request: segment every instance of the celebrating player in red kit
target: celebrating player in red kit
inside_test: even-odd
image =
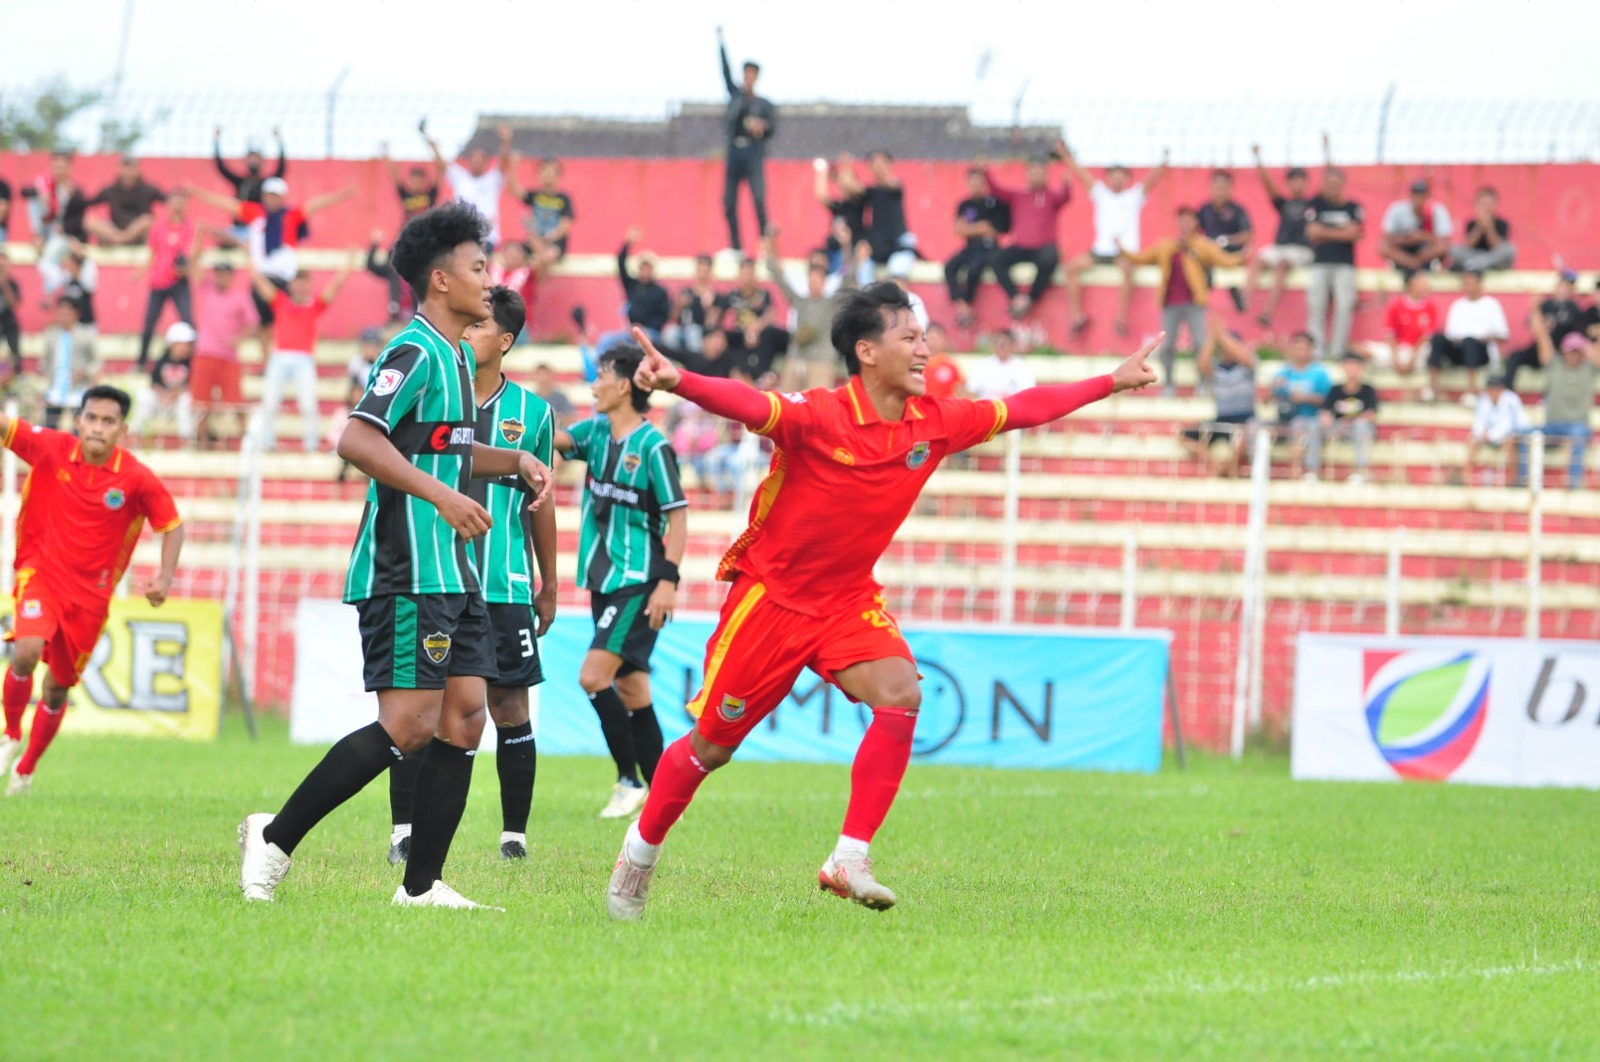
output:
[[[941,460],[1007,430],[1042,425],[1118,391],[1143,387],[1157,380],[1146,360],[1161,339],[1151,340],[1110,374],[1075,383],[1031,388],[998,402],[926,398],[923,375],[930,353],[907,295],[892,282],[840,294],[831,339],[853,375],[844,388],[780,395],[680,370],[659,354],[637,328],[633,335],[648,354],[634,378],[638,387],[669,390],[715,414],[741,422],[776,444],[770,471],[753,500],[748,528],[725,554],[717,574],[732,583],[707,650],[703,688],[688,706],[697,726],[665,750],[640,819],[630,826],[607,889],[607,909],[614,919],[634,919],[642,913],[661,845],[707,773],[727,763],[745,736],[786,697],[802,669],[809,667],[873,713],[853,763],[849,801],[838,845],[819,873],[820,887],[878,911],[894,905],[895,894],[873,878],[867,845],[887,815],[909,762],[920,695],[915,662],[871,572]]]
[[[172,496],[151,471],[116,443],[124,431],[131,398],[116,387],[100,385],[85,390],[76,418],[77,437],[0,415],[0,441],[31,467],[18,516],[13,627],[6,637],[14,644],[3,684],[4,738],[0,740],[0,775],[9,770],[20,752],[6,791],[8,796],[28,793],[36,764],[62,724],[68,693],[87,665],[106,621],[111,595],[126,568],[147,519],[163,537],[159,575],[141,582],[138,590],[152,605],[161,606],[169,593],[184,535]],[[25,751],[21,739],[21,722],[33,690],[33,672],[42,659],[48,669]]]

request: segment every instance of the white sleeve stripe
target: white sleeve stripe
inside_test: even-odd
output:
[[[369,422],[380,428],[386,434],[391,433],[391,426],[387,421],[377,415],[360,409],[355,409],[348,415],[352,418],[358,418]]]

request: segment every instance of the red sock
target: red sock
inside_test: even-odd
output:
[[[659,845],[691,801],[697,789],[708,773],[692,752],[690,734],[686,734],[667,747],[657,765],[654,778],[639,821],[639,835],[647,844]]]
[[[4,732],[6,737],[12,740],[20,740],[22,719],[33,692],[33,675],[18,676],[7,666],[2,686],[0,684],[0,699],[4,708]]]
[[[873,721],[868,727],[854,760],[851,775],[851,794],[841,832],[844,836],[869,843],[883,822],[897,794],[911,755],[916,712],[896,707],[875,707]]]
[[[50,710],[41,700],[35,710],[27,748],[22,758],[18,761],[15,771],[21,775],[31,775],[34,771],[38,761],[53,740],[61,725],[66,711],[66,705],[55,711]]]

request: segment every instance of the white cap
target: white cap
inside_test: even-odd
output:
[[[276,194],[285,197],[289,191],[288,183],[280,177],[274,177],[265,179],[260,187],[263,194]]]
[[[165,333],[165,340],[167,344],[192,343],[197,340],[197,333],[191,325],[182,321],[177,321],[168,327]]]

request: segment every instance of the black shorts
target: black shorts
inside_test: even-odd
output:
[[[1244,416],[1236,419],[1232,417],[1218,419],[1190,429],[1185,429],[1181,434],[1184,439],[1211,444],[1219,442],[1231,442],[1240,433],[1246,430],[1247,426],[1254,417]]]
[[[651,628],[644,606],[657,584],[653,581],[639,586],[627,587],[614,594],[591,593],[591,608],[596,628],[591,648],[613,653],[624,661],[616,674],[620,676],[635,672],[650,672],[649,661],[659,632]]]
[[[252,299],[258,314],[260,325],[265,326],[273,324],[275,320],[275,314],[271,302],[264,300],[252,284],[250,290]],[[287,291],[287,282],[271,277],[266,277],[279,291]]]
[[[480,676],[492,683],[499,679],[488,608],[480,594],[457,594],[387,595],[356,602],[363,649],[365,690],[374,691],[385,689],[443,690],[448,677]]]
[[[490,684],[498,687],[514,689],[525,689],[543,682],[542,667],[536,640],[537,620],[531,605],[489,603],[487,607],[492,630],[496,664],[500,676]]]

